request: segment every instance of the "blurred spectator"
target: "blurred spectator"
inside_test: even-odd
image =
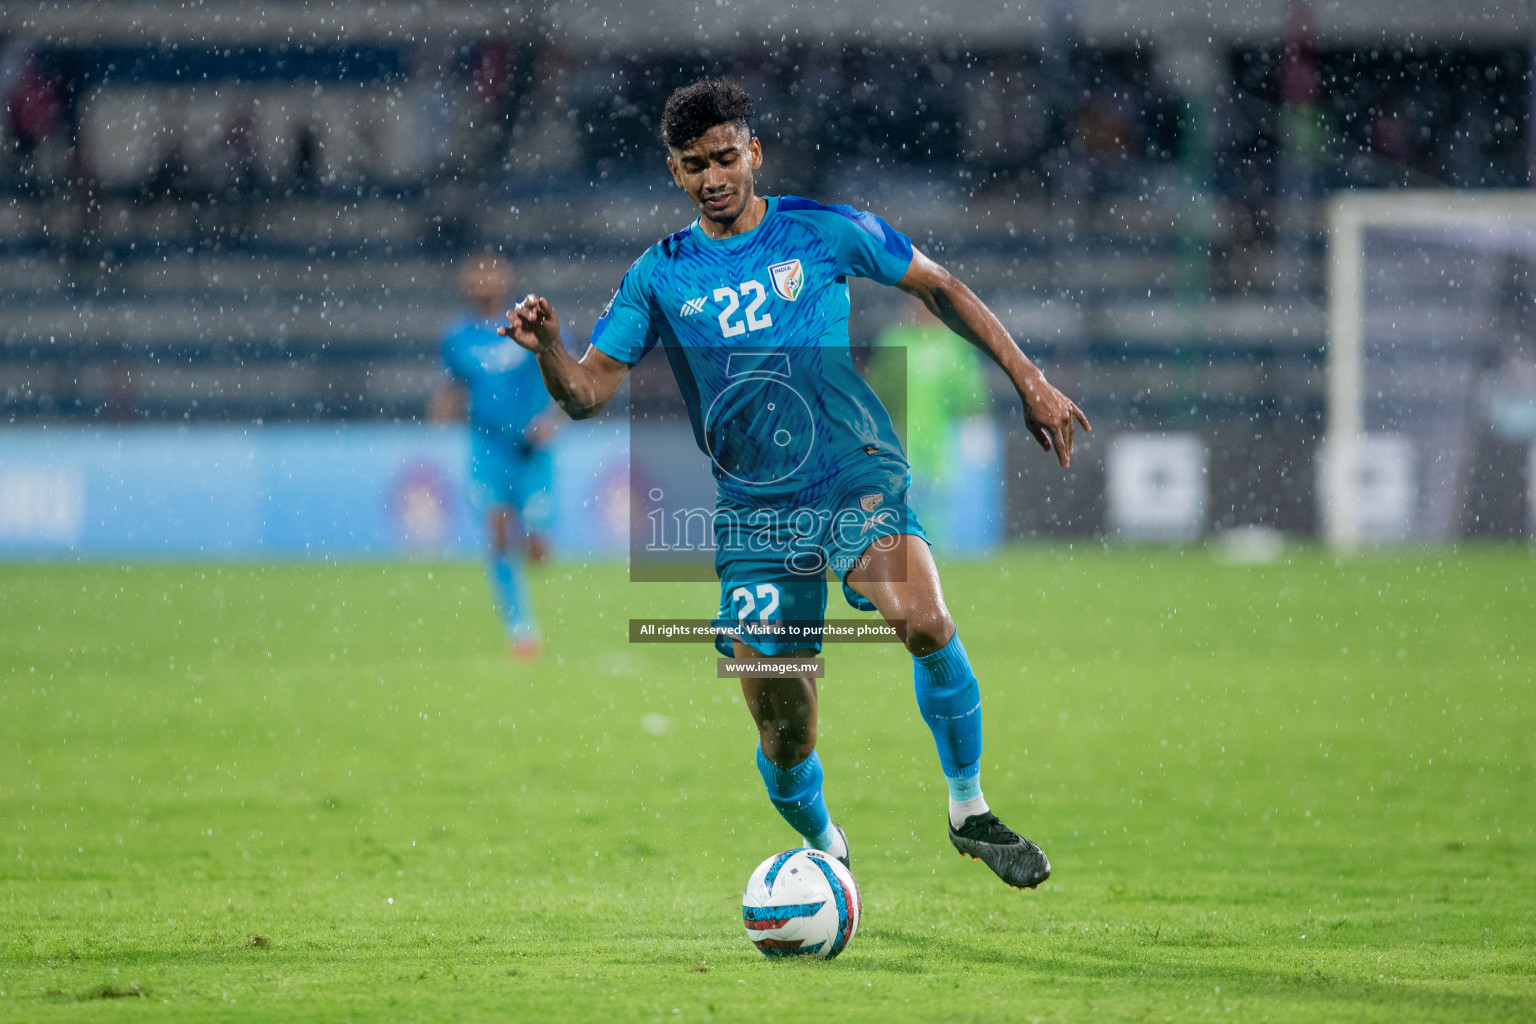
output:
[[[518,117],[512,124],[512,141],[508,158],[509,168],[513,173],[540,176],[566,173],[575,170],[580,163],[581,142],[576,121],[577,112],[571,104],[570,92],[573,86],[572,60],[563,47],[552,45],[542,49],[538,56],[538,66],[534,74],[527,116]]]
[[[461,171],[473,177],[501,171],[511,136],[511,123],[515,108],[513,81],[514,50],[503,37],[478,41],[469,55],[469,74],[465,89],[465,100],[460,110],[455,155]]]
[[[62,127],[62,83],[33,57],[27,57],[14,83],[6,94],[9,134],[18,150],[24,155],[32,154],[54,133]]]
[[[178,203],[187,196],[190,172],[180,139],[173,138],[167,145],[144,189],[151,201],[165,200]]]
[[[1397,103],[1389,103],[1376,110],[1370,129],[1370,148],[1379,156],[1393,162],[1406,164],[1412,153],[1412,141],[1410,125]]]
[[[1128,172],[1131,155],[1139,155],[1142,148],[1142,128],[1137,107],[1131,102],[1129,90],[1101,88],[1093,92],[1074,120],[1075,141],[1072,149],[1078,157],[1086,161],[1090,184],[1094,193],[1119,192],[1135,184]]]
[[[1448,184],[1460,187],[1482,187],[1490,184],[1490,169],[1486,154],[1491,150],[1494,137],[1493,121],[1484,102],[1476,102],[1462,111],[1446,143],[1445,163]]]
[[[237,110],[231,118],[223,138],[223,176],[226,187],[226,198],[231,201],[250,196],[258,190],[260,174],[256,148],[258,126],[254,109],[247,104]]]
[[[45,188],[68,176],[73,155],[66,123],[65,83],[54,68],[20,46],[8,46],[0,56],[0,86],[6,107],[5,126],[6,153],[0,167],[8,166],[24,185],[31,188]]]
[[[301,194],[314,191],[321,184],[323,169],[322,143],[318,126],[306,121],[299,129],[295,137],[293,171],[292,176],[294,191]]]
[[[1050,125],[1049,114],[1034,70],[1013,59],[1002,58],[984,67],[968,93],[964,132],[966,160],[974,163],[985,173],[1012,179],[1035,162],[1047,144]]]

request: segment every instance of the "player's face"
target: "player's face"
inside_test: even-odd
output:
[[[498,260],[475,260],[465,267],[461,276],[461,288],[467,300],[476,307],[493,306],[502,302],[513,284],[511,272],[505,264]]]
[[[684,189],[704,217],[721,226],[732,225],[755,198],[753,174],[762,164],[761,142],[742,127],[728,123],[715,126],[683,147],[671,149],[668,165],[678,186]]]

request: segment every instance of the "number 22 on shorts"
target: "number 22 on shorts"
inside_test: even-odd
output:
[[[762,583],[755,586],[756,600],[748,587],[737,587],[732,592],[732,601],[737,604],[736,618],[743,623],[756,610],[759,622],[768,622],[772,614],[779,608],[780,598],[778,585],[770,583]],[[757,607],[757,598],[767,602],[759,611]]]

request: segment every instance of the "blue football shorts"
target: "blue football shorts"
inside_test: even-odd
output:
[[[477,430],[472,432],[470,459],[471,498],[475,507],[483,514],[496,505],[510,505],[515,508],[524,529],[539,532],[548,529],[553,517],[552,461],[548,448],[530,449],[522,443],[514,443],[499,436]]]
[[[798,650],[822,650],[819,628],[824,622],[828,598],[826,573],[830,569],[841,582],[845,601],[855,609],[873,612],[874,606],[846,584],[846,575],[872,546],[893,545],[896,534],[912,534],[927,542],[927,535],[906,500],[911,478],[905,461],[881,454],[841,474],[820,500],[791,508],[744,504],[720,496],[715,515],[716,571],[721,583],[719,610],[714,623],[717,649],[727,657],[733,654],[732,640],[737,638],[764,655],[788,654]]]

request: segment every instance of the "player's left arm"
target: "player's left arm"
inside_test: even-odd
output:
[[[914,248],[910,265],[896,286],[918,299],[951,330],[984,352],[1007,373],[1022,400],[1027,428],[1047,452],[1054,450],[1063,469],[1070,465],[1075,423],[1092,430],[1084,414],[1070,399],[1047,381],[1042,371],[1024,354],[997,317],[966,285],[938,263]]]
[[[429,406],[428,417],[432,423],[448,423],[459,422],[465,419],[467,412],[467,389],[462,380],[456,377],[451,377],[441,383],[432,396]]]

